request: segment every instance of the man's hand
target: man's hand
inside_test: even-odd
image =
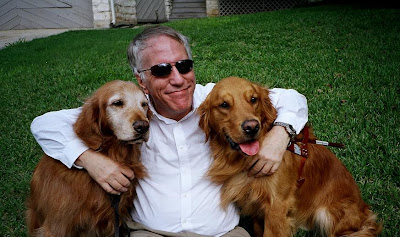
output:
[[[248,163],[247,168],[248,172],[248,176],[252,176],[259,177],[272,174],[276,172],[282,160],[284,153],[286,150],[290,139],[284,127],[278,126],[274,126],[268,133],[266,137],[261,145],[261,148],[257,155]]]
[[[89,149],[83,153],[81,155],[75,162],[76,166],[80,166],[87,170],[90,176],[107,192],[113,194],[119,194],[127,191],[130,184],[130,181],[134,179],[134,173],[130,168],[124,167],[110,159],[104,155]]]

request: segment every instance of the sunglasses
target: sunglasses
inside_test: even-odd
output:
[[[188,59],[182,60],[175,62],[174,66],[169,63],[162,63],[152,66],[151,68],[138,71],[140,73],[150,70],[152,75],[158,77],[165,77],[169,75],[172,71],[172,67],[175,66],[179,72],[181,74],[185,74],[189,72],[193,69],[193,60]]]

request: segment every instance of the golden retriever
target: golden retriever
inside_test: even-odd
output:
[[[104,191],[99,184],[90,177],[87,171],[75,168],[69,169],[60,162],[54,159],[44,155],[37,165],[32,178],[30,188],[30,195],[27,200],[27,223],[30,236],[114,236],[114,212],[111,202],[111,196]],[[74,129],[79,138],[86,143],[88,147],[105,155],[117,162],[133,170],[136,178],[131,184],[126,192],[121,195],[119,207],[120,218],[119,223],[126,218],[130,218],[130,211],[133,206],[133,200],[135,193],[134,188],[136,180],[148,176],[146,171],[140,160],[140,143],[148,139],[149,119],[151,113],[148,107],[147,100],[141,90],[134,83],[116,80],[107,83],[97,90],[84,104],[80,115],[74,125]]]
[[[244,215],[249,215],[253,217],[255,235],[271,237],[293,236],[298,228],[318,231],[324,236],[377,236],[381,230],[381,224],[376,224],[376,216],[362,199],[356,183],[346,168],[332,152],[322,145],[307,144],[308,158],[306,159],[287,150],[279,167],[275,174],[258,178],[248,176],[244,170],[251,157],[244,153],[256,153],[265,136],[272,127],[276,116],[276,111],[270,102],[268,90],[244,79],[232,77],[221,80],[198,109],[200,116],[199,126],[203,129],[210,144],[213,156],[213,162],[209,170],[208,174],[212,181],[218,184],[222,184],[221,204],[224,208],[230,203],[235,203]],[[298,182],[301,177],[306,181],[298,188]],[[316,139],[310,133],[310,141]],[[305,162],[301,169],[303,158]]]

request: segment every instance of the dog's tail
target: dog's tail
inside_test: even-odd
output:
[[[363,222],[361,227],[358,231],[348,235],[348,237],[371,237],[378,236],[382,231],[383,225],[381,222],[377,222],[377,216],[370,210],[368,210],[368,215],[367,219]]]
[[[353,222],[351,220],[344,218],[346,223],[345,226],[341,225],[338,223],[334,224],[332,221],[332,215],[329,214],[325,208],[320,208],[316,213],[314,217],[315,229],[318,232],[323,236],[335,236],[358,237],[374,237],[379,235],[382,231],[382,223],[377,222],[377,217],[366,205],[366,207],[362,216],[358,216],[365,219],[361,224],[359,221],[360,219],[355,223],[348,225],[348,224]],[[340,220],[343,221],[343,219]]]

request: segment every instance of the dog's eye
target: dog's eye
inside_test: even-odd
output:
[[[258,98],[254,97],[251,97],[250,102],[254,104],[255,103],[258,101]]]
[[[143,107],[147,107],[148,105],[148,103],[146,102],[142,102],[141,105]]]
[[[220,104],[220,107],[225,108],[229,108],[230,107],[228,103],[224,101],[224,102]]]
[[[112,105],[115,106],[120,107],[124,105],[124,102],[122,100],[119,100],[112,102]]]

